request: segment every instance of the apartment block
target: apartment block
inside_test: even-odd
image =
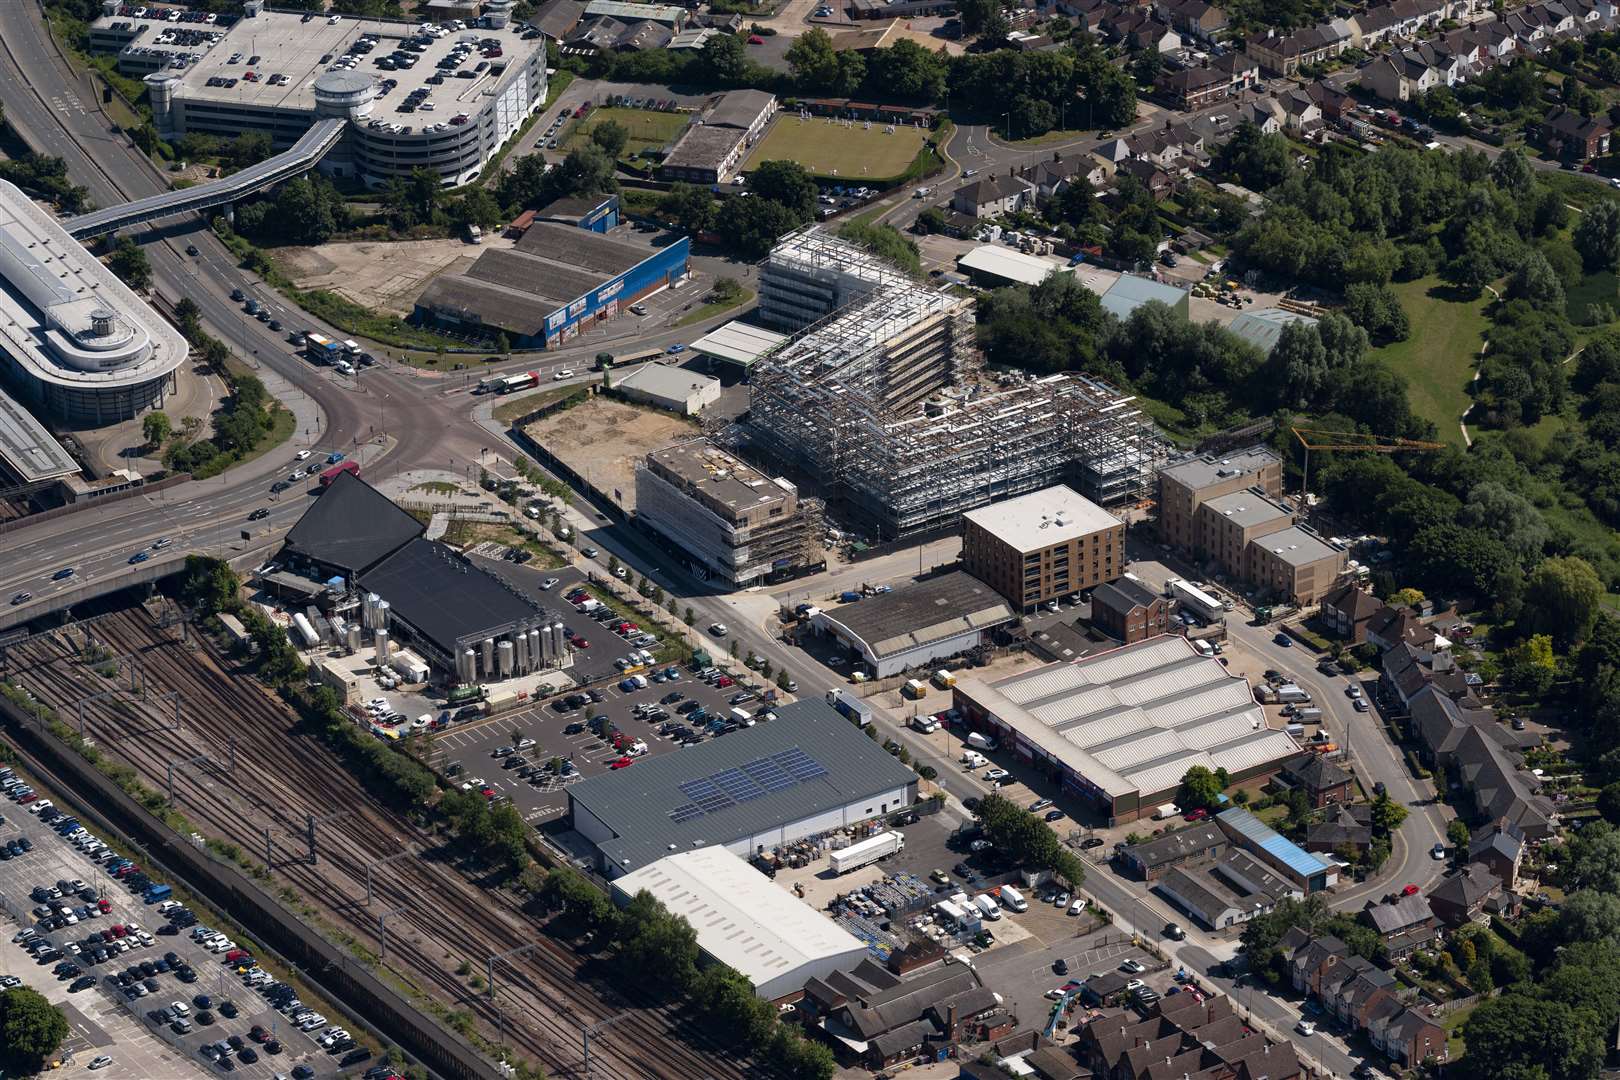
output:
[[[783,478],[771,478],[703,438],[651,452],[636,471],[636,523],[662,536],[698,572],[736,589],[779,577],[807,564],[814,544],[813,516],[800,503],[796,487]]]
[[[1227,574],[1249,580],[1254,576],[1252,541],[1293,526],[1295,519],[1292,509],[1269,496],[1264,488],[1257,486],[1210,499],[1202,503],[1195,516],[1193,549],[1202,559],[1215,561]]]
[[[1206,501],[1257,487],[1272,498],[1281,498],[1283,477],[1281,458],[1265,447],[1254,446],[1222,456],[1206,455],[1187,457],[1170,463],[1159,470],[1159,521],[1162,541],[1185,551],[1198,548],[1196,528],[1198,510]]]
[[[1001,593],[1016,611],[1031,612],[1039,605],[1119,578],[1125,569],[1124,526],[1120,520],[1065,485],[1058,485],[964,513],[963,568]]]

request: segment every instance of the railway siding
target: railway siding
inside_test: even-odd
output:
[[[164,787],[166,762],[202,754],[222,763],[233,740],[238,774],[232,779],[175,770],[176,806],[199,828],[250,853],[263,852],[267,827],[277,836],[271,891],[294,886],[338,940],[374,940],[377,912],[401,905],[405,911],[388,926],[388,975],[424,996],[462,1031],[473,1020],[491,1046],[497,1039],[540,1062],[557,1077],[579,1074],[579,1030],[631,1008],[631,1015],[591,1049],[601,1073],[638,1080],[739,1080],[744,1071],[714,1047],[694,1048],[681,1034],[700,1039],[675,1009],[636,1009],[588,976],[585,959],[543,932],[510,896],[478,886],[456,868],[443,836],[373,802],[340,763],[309,735],[289,710],[205,646],[193,652],[159,630],[139,611],[97,624],[98,641],[117,655],[135,654],[154,692],[183,691],[187,703],[180,732],[162,708],[130,700],[97,702],[87,710],[87,733],[102,753],[128,763],[152,789]],[[115,682],[74,660],[58,639],[46,638],[31,643],[13,674],[73,724],[72,702],[110,688]],[[466,971],[483,969],[485,958],[533,943],[541,946],[501,968],[499,1003],[469,989]],[[342,810],[344,818],[321,828],[321,858],[315,867],[289,853],[285,838],[303,835],[306,814],[324,815]],[[365,907],[365,866],[405,845],[419,856],[375,866],[377,906]],[[365,970],[358,960],[344,957],[348,970]],[[456,914],[476,911],[476,920]]]

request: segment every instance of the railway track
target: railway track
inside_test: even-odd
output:
[[[629,1011],[592,1046],[593,1075],[654,1080],[730,1080],[746,1073],[719,1051],[695,1050],[676,1032],[682,1021],[675,1011],[639,1009],[590,983],[577,954],[544,933],[506,894],[480,887],[452,865],[452,843],[371,799],[314,736],[301,732],[293,715],[246,676],[233,676],[207,643],[191,651],[136,608],[98,623],[96,637],[111,653],[136,655],[154,695],[180,690],[187,703],[178,732],[168,703],[110,698],[86,705],[86,734],[102,750],[130,764],[153,789],[164,790],[168,765],[206,753],[215,765],[175,767],[175,804],[199,829],[263,858],[267,828],[277,849],[271,876],[298,891],[328,925],[365,943],[375,939],[375,912],[404,908],[389,926],[387,969],[415,990],[472,1016],[483,1035],[539,1062],[555,1077],[584,1077],[578,1046],[582,1029]],[[117,688],[117,676],[106,678],[85,665],[55,637],[34,640],[14,655],[14,678],[76,725],[78,699]],[[497,965],[498,1001],[472,989],[457,969],[482,972],[487,957],[533,945],[524,957]],[[323,817],[345,814],[320,828],[321,860],[311,867],[301,853],[307,815]],[[367,865],[408,848],[416,855],[373,867],[374,906],[365,907]],[[223,771],[234,744],[235,776]]]

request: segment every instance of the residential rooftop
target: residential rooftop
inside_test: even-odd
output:
[[[1298,566],[1312,563],[1329,558],[1344,551],[1343,545],[1332,544],[1303,526],[1293,526],[1262,537],[1252,542],[1258,544],[1289,565]]]
[[[1106,529],[1123,525],[1120,520],[1066,485],[1056,485],[1044,489],[968,511],[963,518],[1020,553],[1034,552]]]
[[[1211,499],[1204,503],[1211,511],[1228,519],[1241,528],[1245,529],[1280,519],[1292,519],[1292,511],[1269,497],[1260,489],[1252,488]]]
[[[1254,446],[1218,456],[1212,455],[1194,456],[1171,463],[1160,470],[1160,475],[1172,479],[1182,486],[1197,491],[1234,477],[1256,473],[1268,466],[1280,464],[1280,460],[1274,452],[1262,446]]]

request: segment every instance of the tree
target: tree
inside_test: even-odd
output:
[[[1268,359],[1275,374],[1281,397],[1280,404],[1287,408],[1306,409],[1314,408],[1320,401],[1328,383],[1329,369],[1326,350],[1315,327],[1307,322],[1295,321],[1284,325]]]
[[[161,411],[153,411],[145,416],[142,421],[142,431],[147,447],[154,449],[159,448],[167,439],[172,431],[172,425],[166,414]]]
[[[203,613],[212,614],[230,607],[235,600],[240,583],[227,562],[207,556],[188,555],[185,564],[185,573],[181,588],[181,597],[187,605]]]
[[[26,987],[16,987],[0,994],[0,1057],[10,1068],[29,1075],[39,1071],[46,1061],[52,1057],[70,1032],[64,1013],[36,991]]]
[[[1591,1030],[1593,1021],[1562,1002],[1541,999],[1526,991],[1513,990],[1482,1002],[1463,1024],[1462,1033],[1469,1051],[1458,1064],[1463,1075],[1480,1080],[1579,1080],[1596,1075],[1603,1051],[1602,1034]]]
[[[964,37],[976,37],[981,34],[993,17],[1000,14],[1002,6],[999,0],[961,0],[957,10],[961,20]]]
[[[1540,558],[1543,549],[1551,537],[1551,531],[1539,510],[1527,499],[1509,489],[1499,481],[1486,479],[1469,490],[1468,501],[1458,518],[1460,524],[1483,530],[1498,538],[1526,566]]]
[[[605,153],[609,158],[616,159],[622,155],[628,142],[630,133],[627,128],[615,121],[609,120],[595,126],[590,133],[591,142]]]
[[[1371,816],[1374,829],[1385,834],[1394,833],[1409,815],[1406,807],[1390,798],[1386,792],[1375,797],[1371,805]]]
[[[777,1024],[777,1016],[773,1004],[756,996],[750,981],[731,967],[717,963],[709,966],[697,976],[689,993],[689,1000],[708,1022],[709,1029],[719,1034],[722,1039],[732,1039],[756,1052],[769,1046]]]
[[[743,40],[736,35],[723,33],[710,38],[699,52],[697,59],[698,68],[708,81],[723,86],[739,85],[749,65]]]
[[[684,231],[691,234],[708,232],[714,228],[718,208],[712,192],[707,188],[683,182],[675,182],[657,205],[660,215],[678,225]]]
[[[772,201],[789,210],[800,222],[809,220],[814,216],[819,189],[810,173],[801,165],[793,161],[778,160],[762,162],[749,173],[749,190],[754,198]]]
[[[893,45],[873,52],[867,60],[868,84],[883,88],[886,94],[900,99],[934,101],[943,97],[947,71],[944,59],[939,55],[908,39],[902,38]]]
[[[1608,200],[1599,200],[1585,210],[1573,236],[1573,243],[1589,272],[1613,270],[1620,259],[1620,205]]]
[[[728,246],[741,255],[752,258],[763,257],[781,236],[791,231],[809,218],[771,199],[733,197],[726,200],[718,213],[715,228]]]
[[[593,143],[571,151],[559,166],[548,175],[550,182],[542,194],[554,197],[593,195],[617,190],[617,183],[614,177],[615,161]]]
[[[870,252],[883,258],[914,276],[921,276],[920,250],[916,244],[893,226],[852,221],[838,229],[838,236],[853,241]]]
[[[1467,824],[1461,819],[1453,819],[1447,826],[1446,836],[1449,844],[1460,852],[1466,853],[1471,840],[1471,833]]]
[[[1388,285],[1368,283],[1353,283],[1345,287],[1346,315],[1357,325],[1362,327],[1375,342],[1384,343],[1403,340],[1410,334],[1409,321],[1394,291]]]
[[[1509,649],[1504,656],[1503,677],[1512,685],[1536,695],[1544,695],[1550,690],[1556,677],[1557,667],[1551,639],[1548,635],[1538,634]]]
[[[799,36],[786,52],[785,57],[790,69],[801,86],[807,89],[822,91],[830,90],[837,83],[839,74],[838,51],[834,49],[830,35],[821,27],[813,27],[807,32]]]
[[[1177,803],[1183,810],[1200,809],[1210,810],[1219,805],[1219,797],[1227,786],[1216,773],[1201,765],[1193,765],[1184,775],[1176,799]]]
[[[668,996],[684,992],[695,978],[698,953],[696,932],[684,918],[670,913],[651,893],[643,888],[634,896],[620,913],[618,962],[622,970],[632,975],[637,985],[659,996]]]
[[[1620,825],[1620,781],[1615,781],[1605,786],[1600,790],[1597,800],[1597,808],[1604,818],[1612,824]]]
[[[1583,639],[1592,627],[1605,591],[1603,584],[1589,563],[1577,556],[1546,558],[1531,574],[1527,583],[1528,593],[1536,599],[1533,608],[1538,626],[1566,645]]]
[[[1563,283],[1545,256],[1538,251],[1528,252],[1509,278],[1508,291],[1510,296],[1529,300],[1535,304],[1555,310],[1563,310],[1566,300]]]
[[[490,191],[482,187],[473,187],[468,190],[448,208],[448,214],[457,225],[463,227],[474,225],[482,229],[492,228],[506,218],[500,203]]]
[[[119,238],[108,259],[108,265],[119,278],[132,289],[139,290],[147,288],[151,282],[151,268],[146,252],[128,236]]]
[[[232,140],[227,156],[231,165],[238,169],[242,169],[271,157],[273,148],[270,133],[262,131],[243,131]]]
[[[1426,597],[1422,591],[1411,587],[1404,587],[1393,592],[1386,598],[1386,602],[1393,607],[1413,607],[1425,601]]]

